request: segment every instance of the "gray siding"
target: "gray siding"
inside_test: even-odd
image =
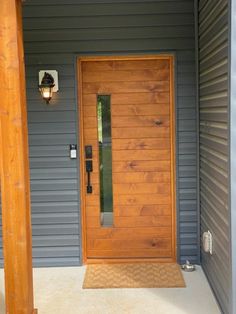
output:
[[[24,26],[29,128],[31,175],[32,205],[33,237],[33,252],[35,265],[70,265],[79,263],[80,255],[79,243],[80,235],[79,224],[80,218],[79,205],[78,163],[68,158],[68,144],[77,142],[76,79],[75,57],[79,55],[117,54],[139,54],[167,52],[176,52],[176,68],[177,160],[178,164],[177,175],[178,201],[179,253],[181,262],[188,258],[195,263],[199,263],[197,197],[197,175],[196,162],[197,150],[196,119],[195,45],[194,32],[194,1],[187,0],[143,1],[105,0],[101,1],[63,0],[32,0],[24,3]],[[60,90],[53,100],[50,107],[44,105],[37,90],[37,77],[39,69],[56,69],[59,73]]]
[[[200,74],[199,78],[200,98],[200,195],[201,217],[201,233],[208,230],[212,231],[214,243],[214,251],[212,257],[202,251],[202,265],[224,313],[229,313],[230,262],[229,229],[228,182],[228,148],[229,144],[228,139],[228,9],[227,0],[200,0],[199,5],[199,64]]]

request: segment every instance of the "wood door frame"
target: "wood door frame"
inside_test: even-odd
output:
[[[80,184],[81,216],[81,231],[82,239],[81,243],[82,247],[82,264],[103,263],[112,263],[143,262],[176,262],[177,254],[177,235],[176,192],[176,116],[175,112],[176,108],[175,103],[175,58],[174,54],[158,54],[156,55],[144,55],[110,56],[81,56],[77,58],[78,93],[78,111],[79,115],[78,119],[80,152],[79,151],[80,161]],[[84,166],[85,160],[83,151],[84,143],[83,107],[82,102],[82,62],[107,61],[148,60],[159,60],[157,59],[170,60],[170,131],[171,153],[171,188],[172,210],[172,258],[122,258],[87,258],[86,221],[85,194],[85,177]]]

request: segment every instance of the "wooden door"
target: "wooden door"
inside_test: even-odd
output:
[[[81,154],[81,199],[83,218],[83,253],[85,262],[105,260],[116,261],[155,259],[166,261],[174,261],[176,256],[175,211],[175,147],[173,93],[173,56],[150,56],[149,57],[87,58],[79,58],[79,79]],[[98,99],[105,95],[109,98],[111,126],[110,139],[111,148],[110,163],[112,170],[109,177],[112,183],[112,196],[113,222],[108,227],[101,224],[101,192],[101,156],[100,152]],[[93,170],[90,174],[92,193],[87,193],[88,175],[86,171],[86,162],[89,158],[93,164]],[[85,146],[92,146],[92,157],[85,154]]]

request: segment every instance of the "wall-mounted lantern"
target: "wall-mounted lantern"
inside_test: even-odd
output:
[[[53,93],[58,91],[58,72],[55,70],[41,70],[39,73],[39,89],[41,93],[42,97],[46,102],[48,105],[52,97]]]

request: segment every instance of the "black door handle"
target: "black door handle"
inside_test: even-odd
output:
[[[93,156],[92,151],[92,146],[90,145],[86,145],[85,148],[85,154],[86,162],[85,160],[86,165],[87,179],[87,193],[92,193],[91,177],[90,174],[93,170],[93,161],[91,160]]]
[[[92,193],[92,189],[91,180],[90,174],[93,170],[93,164],[92,160],[86,160],[86,164],[87,180],[87,193]]]

